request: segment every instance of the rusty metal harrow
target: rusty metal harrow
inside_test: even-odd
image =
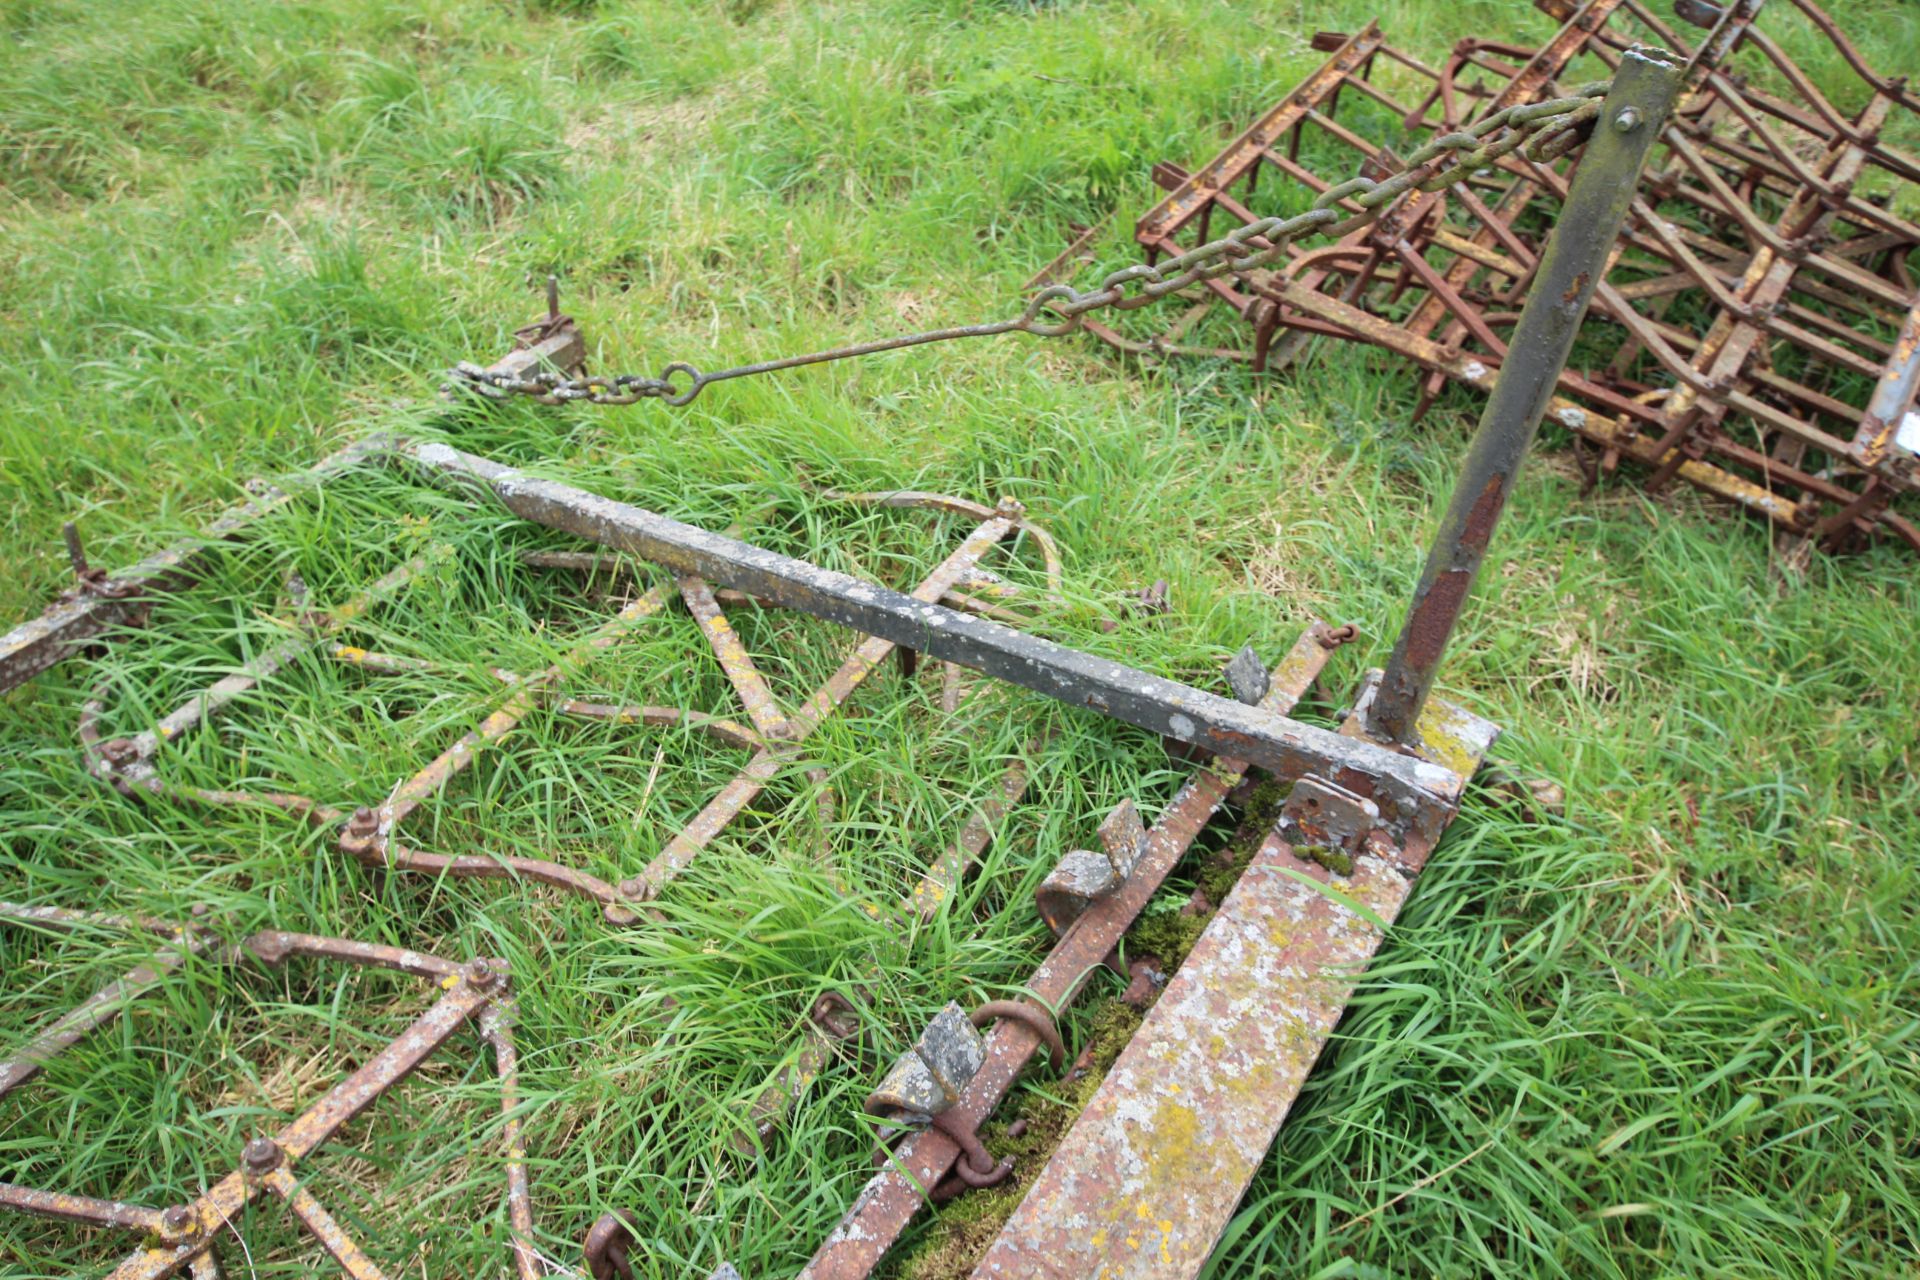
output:
[[[1136,222],[1133,235],[1149,263],[1259,218],[1267,202],[1333,190],[1300,156],[1332,156],[1322,172],[1361,171],[1377,181],[1405,171],[1393,148],[1448,136],[1496,111],[1552,96],[1577,62],[1604,74],[1639,39],[1687,54],[1689,95],[1668,123],[1604,272],[1583,346],[1561,376],[1552,416],[1573,432],[1590,485],[1628,459],[1646,469],[1645,486],[1656,490],[1677,477],[1771,520],[1794,546],[1840,550],[1885,532],[1920,552],[1920,530],[1896,508],[1920,486],[1920,293],[1910,266],[1920,228],[1893,198],[1920,185],[1920,160],[1887,139],[1920,123],[1920,100],[1903,78],[1876,73],[1813,0],[1774,0],[1824,39],[1858,107],[1842,110],[1764,28],[1761,0],[1679,0],[1672,24],[1638,0],[1535,0],[1563,26],[1539,48],[1465,38],[1437,66],[1387,42],[1378,25],[1314,37],[1328,61],[1200,168],[1154,167],[1169,194]],[[1141,337],[1089,321],[1087,329],[1127,352],[1157,356],[1202,355],[1248,362],[1255,371],[1285,368],[1316,335],[1375,345],[1414,362],[1423,372],[1418,417],[1449,381],[1487,391],[1509,358],[1514,322],[1539,267],[1541,237],[1563,207],[1578,159],[1541,160],[1514,153],[1437,192],[1408,191],[1375,222],[1326,247],[1292,246],[1283,264],[1206,281],[1171,325]],[[1095,232],[1085,233],[1036,282],[1070,278]],[[1207,319],[1229,313],[1245,337],[1236,343]]]
[[[277,968],[298,957],[389,969],[432,980],[442,994],[408,1028],[288,1124],[245,1142],[235,1169],[196,1199],[160,1208],[97,1199],[61,1191],[0,1184],[0,1208],[121,1231],[141,1240],[111,1273],[113,1280],[154,1280],[186,1270],[198,1280],[212,1280],[225,1274],[218,1249],[223,1233],[236,1235],[245,1207],[269,1195],[279,1200],[300,1225],[354,1280],[377,1280],[383,1274],[358,1242],[295,1175],[322,1145],[401,1082],[470,1022],[492,1049],[499,1081],[506,1193],[516,1273],[523,1280],[554,1274],[534,1250],[532,1201],[517,1111],[517,1055],[512,1036],[513,996],[504,962],[480,956],[463,964],[409,949],[299,933],[264,930],[230,945],[199,920],[181,923],[0,903],[0,925],[44,931],[120,930],[150,933],[166,940],[152,957],[41,1032],[12,1059],[0,1062],[0,1097],[31,1079],[47,1062],[170,976],[192,954],[235,965],[255,963]]]
[[[1243,778],[1256,767],[1288,783],[1287,800],[1244,874],[989,1250],[979,1275],[1192,1276],[1203,1265],[1338,1017],[1498,731],[1490,722],[1430,696],[1439,664],[1576,335],[1642,166],[1680,90],[1682,67],[1658,50],[1633,50],[1579,109],[1597,121],[1552,240],[1540,250],[1513,343],[1386,669],[1367,676],[1337,730],[1293,718],[1295,705],[1351,629],[1313,625],[1271,670],[1248,649],[1230,663],[1224,696],[1006,626],[1010,585],[980,564],[989,549],[1019,533],[1040,547],[1049,594],[1060,586],[1058,553],[1021,510],[915,493],[849,495],[848,501],[935,508],[975,521],[974,530],[908,593],[856,578],[438,443],[383,438],[332,459],[310,482],[373,463],[617,555],[543,554],[536,562],[562,571],[669,574],[576,638],[543,671],[500,674],[496,709],[376,803],[188,788],[165,773],[168,744],[311,650],[369,673],[422,671],[421,661],[347,645],[356,621],[449,553],[429,548],[333,611],[302,610],[285,638],[138,734],[104,738],[98,698],[83,710],[80,733],[90,774],[132,796],[222,809],[266,804],[331,833],[338,851],[371,869],[527,880],[590,897],[615,927],[654,928],[661,895],[776,776],[811,767],[799,748],[898,649],[909,672],[920,656],[949,665],[945,705],[955,705],[961,668],[1166,737],[1199,763],[1151,826],[1126,802],[1099,826],[1099,849],[1066,852],[1040,886],[1035,907],[1055,939],[1014,1000],[944,1009],[882,1077],[867,1100],[882,1163],[801,1273],[820,1280],[869,1276],[926,1203],[1008,1178],[1012,1164],[989,1151],[979,1129],[1042,1049],[1057,1072],[1068,1056],[1056,1021],[1103,966],[1120,968],[1124,936]],[[161,955],[30,1044],[14,1083],[195,951],[274,964],[298,954],[397,968],[439,981],[445,994],[405,1033],[285,1128],[247,1143],[238,1169],[188,1205],[155,1210],[8,1189],[1,1205],[128,1229],[143,1239],[116,1275],[208,1274],[238,1208],[274,1194],[352,1277],[383,1274],[294,1177],[297,1165],[471,1019],[494,1046],[503,1083],[509,1215],[519,1276],[578,1274],[533,1252],[531,1192],[513,1113],[512,997],[497,961],[454,962],[345,940],[263,933],[231,947],[200,926],[163,926]],[[613,884],[541,857],[420,851],[402,841],[403,824],[541,705],[567,716],[697,729],[750,756],[738,774],[649,864]],[[567,684],[667,605],[679,593],[740,700],[746,722],[683,708],[597,704],[569,698]],[[122,575],[93,574],[45,616],[0,639],[0,691],[138,618],[145,601],[189,578],[212,541],[199,539]],[[781,707],[729,620],[728,608],[791,608],[867,637],[797,709]],[[752,1104],[739,1151],[759,1145],[867,1014],[852,992],[826,996],[808,1012],[800,1052]],[[1027,780],[1016,767],[914,889],[875,909],[909,919],[938,912]],[[632,1276],[645,1225],[609,1212],[586,1232],[581,1259],[594,1280]],[[581,348],[558,309],[526,336],[518,367]],[[219,537],[239,536],[288,496],[275,491],[215,527]],[[1156,1206],[1153,1250],[1118,1225],[1144,1203]],[[7,918],[73,927],[82,916],[23,906]],[[1122,968],[1135,987],[1155,985],[1138,964]],[[1179,1144],[1180,1160],[1150,1159],[1165,1144]]]

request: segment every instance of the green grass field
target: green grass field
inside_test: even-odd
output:
[[[1202,363],[1143,370],[1080,338],[959,344],[712,388],[690,408],[449,410],[435,398],[446,365],[500,354],[554,272],[602,370],[731,363],[912,328],[1003,316],[1073,222],[1146,208],[1152,161],[1193,162],[1318,63],[1309,35],[1381,16],[1398,44],[1437,55],[1462,34],[1534,39],[1552,27],[1523,0],[1123,1],[762,0],[359,0],[282,4],[9,0],[0,70],[0,628],[65,587],[59,523],[79,519],[96,563],[129,563],[241,493],[375,428],[436,437],[895,585],[918,577],[964,534],[959,520],[846,507],[824,490],[904,486],[1024,502],[1066,549],[1066,596],[1031,623],[1053,637],[1203,683],[1247,640],[1275,658],[1312,615],[1363,627],[1328,670],[1332,696],[1385,652],[1479,402],[1457,392],[1414,428],[1415,378],[1384,356],[1325,346],[1279,381]],[[1622,482],[1589,497],[1552,440],[1525,475],[1444,675],[1446,693],[1507,726],[1501,757],[1567,788],[1565,816],[1534,819],[1479,791],[1448,835],[1228,1234],[1212,1276],[1920,1277],[1920,788],[1915,782],[1920,564],[1889,544],[1780,583],[1767,531],[1684,491],[1650,498]],[[108,733],[134,732],[283,631],[290,568],[329,606],[430,542],[455,555],[354,632],[360,643],[440,663],[437,675],[374,676],[305,659],[165,757],[178,780],[372,804],[500,701],[489,666],[534,670],[606,605],[514,556],[561,540],[383,472],[295,505],[95,663],[68,663],[0,709],[0,898],[178,917],[202,903],[223,933],[275,927],[508,957],[520,977],[524,1113],[543,1252],[575,1266],[582,1230],[611,1207],[641,1223],[639,1275],[698,1276],[725,1257],[753,1280],[792,1273],[869,1174],[860,1099],[936,1008],[1012,993],[1045,949],[1032,889],[1124,797],[1152,816],[1187,774],[1151,737],[1000,688],[940,718],[938,679],[884,672],[812,741],[839,802],[823,820],[807,777],[787,776],[665,896],[669,926],[612,931],[591,903],[530,885],[370,874],[283,814],[129,801],[85,776],[73,724],[97,687]],[[428,1003],[427,983],[301,961],[273,974],[195,961],[0,1107],[0,1180],[169,1205],[223,1176],[246,1138],[297,1112]],[[409,824],[425,849],[541,853],[616,879],[648,861],[744,757],[681,731],[583,725],[540,712]],[[465,1034],[303,1172],[393,1277],[508,1274],[491,1059]],[[0,932],[0,1056],[154,946],[108,932],[64,939]],[[828,987],[867,993],[862,1056],[830,1067],[757,1163],[733,1153],[746,1102],[793,1051],[796,1019]],[[739,713],[692,620],[670,610],[572,684],[585,696]],[[928,926],[905,931],[861,908],[902,894],[1019,756],[1034,779],[967,888]],[[103,1274],[132,1239],[0,1215],[0,1275]],[[745,616],[742,635],[790,706],[850,644],[825,623]],[[931,1213],[890,1267],[921,1280],[960,1274],[1005,1194]],[[1883,70],[1920,68],[1920,6],[1853,0],[1834,7]],[[269,1205],[254,1209],[229,1275],[305,1276],[325,1261]],[[1103,978],[1067,1022],[1072,1045],[1116,1043],[1126,1023]],[[1170,579],[1172,613],[1101,630],[1128,590]],[[1174,877],[1134,941],[1165,946],[1197,870]],[[1037,1073],[1000,1115],[1045,1120],[1073,1090]],[[1028,547],[1006,572],[1039,583]]]

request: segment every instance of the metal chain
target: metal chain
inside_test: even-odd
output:
[[[451,370],[448,388],[464,388],[495,400],[523,396],[544,404],[624,405],[655,398],[677,407],[690,403],[708,385],[737,378],[937,342],[1018,332],[1050,338],[1079,330],[1085,316],[1099,309],[1132,310],[1225,274],[1262,268],[1281,258],[1291,241],[1311,232],[1337,238],[1376,221],[1393,201],[1412,189],[1436,193],[1491,162],[1516,152],[1538,164],[1563,154],[1579,141],[1579,128],[1596,118],[1611,81],[1580,86],[1565,97],[1510,107],[1456,131],[1438,135],[1408,156],[1401,172],[1379,182],[1357,174],[1322,193],[1305,213],[1259,219],[1215,240],[1157,264],[1138,264],[1113,271],[1085,293],[1060,283],[1036,292],[1018,318],[931,330],[707,372],[685,362],[670,363],[655,377],[633,374],[569,377],[549,370],[517,375],[497,372],[464,361]],[[1361,213],[1346,216],[1334,207],[1346,199],[1360,206]]]

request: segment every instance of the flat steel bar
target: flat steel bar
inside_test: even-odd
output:
[[[1339,1019],[1361,974],[1409,895],[1434,841],[1420,832],[1398,850],[1381,848],[1356,856],[1349,874],[1335,874],[1270,834],[972,1274],[974,1280],[1079,1280],[1189,1280],[1204,1267]],[[1469,774],[1493,738],[1493,726],[1449,707],[1441,725],[1422,724],[1429,747],[1443,733],[1464,756],[1462,771]]]
[[[316,1240],[350,1280],[386,1280],[385,1274],[321,1203],[283,1164],[261,1179],[265,1187],[281,1199],[306,1231]]]
[[[1055,1011],[1067,1006],[1119,942],[1249,767],[1245,760],[1219,757],[1188,779],[1149,831],[1148,840],[1125,883],[1112,894],[1097,900],[1067,928],[1025,987],[1030,998]],[[866,1183],[850,1208],[799,1274],[799,1280],[865,1280],[914,1218],[929,1191],[952,1169],[961,1149],[944,1131],[930,1128],[906,1139],[893,1151],[891,1163]],[[1025,1023],[1001,1019],[988,1035],[985,1061],[948,1115],[961,1131],[974,1131],[998,1106],[1042,1041]],[[1323,624],[1314,622],[1275,668],[1262,707],[1276,714],[1290,711],[1325,665],[1331,647]]]
[[[9,1184],[0,1184],[0,1209],[41,1217],[138,1232],[156,1232],[162,1228],[163,1210],[119,1201],[111,1201]]]
[[[1866,465],[1877,465],[1895,458],[1910,478],[1920,479],[1920,414],[1915,414],[1916,394],[1920,392],[1920,297],[1916,297],[1896,340],[1893,350],[1852,440],[1852,451]]]
[[[1138,220],[1135,237],[1143,243],[1174,234],[1205,209],[1216,194],[1234,183],[1261,160],[1266,150],[1351,75],[1383,42],[1376,20],[1346,40],[1318,70],[1232,142],[1211,163],[1195,173]]]
[[[1015,760],[1004,772],[997,795],[988,796],[968,820],[960,834],[907,895],[905,906],[921,920],[930,920],[961,882],[967,871],[991,843],[1008,810],[1017,803],[1027,788],[1029,778],[1024,760]]]
[[[713,650],[716,658],[740,698],[755,729],[764,739],[784,738],[789,732],[788,720],[705,580],[693,575],[679,575],[677,584],[684,600]]]
[[[183,962],[189,950],[164,946],[150,962],[139,964],[63,1015],[10,1058],[0,1060],[0,1098],[32,1078],[46,1063],[94,1030],[114,1020],[127,1005],[161,981]]]
[[[546,669],[513,686],[510,696],[478,725],[395,789],[381,806],[380,815],[382,840],[449,780],[470,766],[480,753],[512,732],[538,704],[537,694],[583,667],[589,660],[621,639],[632,624],[657,614],[666,604],[666,590],[663,585],[643,594],[568,648]]]
[[[1369,717],[1370,734],[1380,742],[1408,742],[1527,452],[1531,446],[1638,185],[1641,169],[1684,84],[1684,67],[1653,51],[1626,52],[1578,168],[1568,201],[1543,252],[1519,322],[1456,485]]]
[[[425,472],[455,485],[489,492],[514,515],[652,560],[677,573],[692,573],[929,655],[1230,758],[1243,759],[1289,779],[1311,771],[1364,781],[1392,823],[1417,820],[1429,786],[1444,783],[1434,766],[1376,744],[1356,740],[1215,694],[766,550],[435,443],[413,443],[405,454]]]

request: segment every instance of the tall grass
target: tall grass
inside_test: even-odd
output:
[[[1328,686],[1381,658],[1479,402],[1454,392],[1416,429],[1408,371],[1366,351],[1326,349],[1285,382],[1202,364],[1143,370],[1071,340],[932,349],[711,390],[689,409],[448,411],[433,400],[439,368],[501,349],[554,271],[604,370],[737,360],[1005,311],[1069,223],[1120,214],[1104,246],[1117,260],[1155,159],[1192,163],[1319,61],[1307,37],[1373,16],[1361,3],[854,1],[827,4],[429,3],[61,5],[12,5],[0,73],[6,235],[0,238],[0,618],[26,616],[61,586],[58,522],[78,517],[100,562],[127,562],[240,490],[373,427],[432,435],[898,586],[936,562],[963,531],[955,521],[834,504],[824,490],[902,486],[1022,499],[1068,550],[1067,599],[1035,614],[1047,634],[1203,682],[1245,641],[1276,655],[1310,614],[1364,626]],[[1529,467],[1446,672],[1449,693],[1509,727],[1501,752],[1569,790],[1568,814],[1543,822],[1477,793],[1440,851],[1230,1231],[1212,1275],[1879,1276],[1910,1274],[1920,1250],[1920,924],[1915,917],[1916,566],[1884,547],[1773,586],[1765,533],[1689,494],[1580,493],[1573,468],[1550,451]],[[111,733],[136,730],[283,631],[290,569],[330,605],[430,542],[453,547],[447,564],[368,617],[356,639],[442,664],[436,676],[372,676],[306,659],[167,752],[171,775],[199,786],[299,789],[336,803],[373,803],[498,702],[490,667],[535,670],[611,603],[517,561],[551,536],[380,473],[293,508],[96,661],[68,666],[8,699],[0,724],[0,897],[179,917],[201,902],[224,932],[279,926],[509,958],[519,975],[524,1111],[544,1251],[571,1262],[588,1221],[614,1207],[643,1223],[641,1274],[676,1277],[731,1257],[751,1277],[790,1272],[868,1175],[860,1097],[939,1005],[1015,991],[1046,945],[1031,889],[1123,797],[1153,813],[1185,774],[1146,736],[1001,689],[940,718],[936,683],[883,673],[811,741],[839,801],[827,828],[804,774],[787,775],[667,893],[665,926],[613,932],[590,904],[526,884],[373,875],[281,815],[128,801],[84,776],[71,726],[96,690]],[[197,961],[7,1101],[0,1178],[164,1205],[220,1177],[247,1136],[309,1103],[431,999],[414,981],[303,962],[270,974]],[[426,849],[542,853],[612,878],[637,870],[742,760],[693,734],[577,724],[540,711],[409,824]],[[504,1275],[498,1123],[487,1057],[464,1037],[311,1163],[315,1188],[393,1274]],[[0,934],[0,1054],[153,945],[107,932],[60,939]],[[736,711],[694,625],[674,611],[645,624],[570,688],[582,697]],[[796,1020],[830,986],[866,1006],[860,1046],[822,1076],[757,1163],[732,1152],[746,1103],[793,1051]],[[1035,777],[965,892],[924,928],[865,911],[902,894],[1018,756]],[[825,678],[851,640],[822,623],[742,614],[741,634],[789,703]],[[1527,5],[1391,5],[1383,24],[1402,45],[1436,54],[1463,33],[1535,38],[1549,25]],[[0,1217],[0,1275],[102,1270],[127,1240]],[[1835,7],[1882,68],[1912,63],[1913,7],[1863,0]],[[247,1274],[307,1275],[317,1255],[266,1205],[249,1214]],[[1103,631],[1125,592],[1170,578],[1174,612]]]

